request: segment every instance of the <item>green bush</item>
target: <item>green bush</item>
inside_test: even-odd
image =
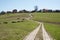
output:
[[[16,18],[19,19],[21,18]]]
[[[16,21],[19,22],[21,21]]]
[[[22,19],[21,22],[24,22]]]
[[[7,24],[9,22],[4,22],[2,23]]]
[[[24,20],[26,19],[21,19]]]
[[[12,21],[12,23],[16,23],[16,21]]]

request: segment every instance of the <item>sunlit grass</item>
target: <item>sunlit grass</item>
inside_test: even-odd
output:
[[[53,22],[60,22],[60,13],[34,13],[32,14],[33,16],[32,20],[33,18],[33,20],[42,21]]]
[[[51,37],[57,40],[60,40],[60,24],[59,26],[60,20],[60,13],[33,13],[32,16],[33,16],[32,19],[37,21],[41,21],[44,22],[45,30],[46,28],[47,32],[51,35]],[[57,21],[57,25],[56,23]],[[54,22],[54,23],[53,24],[53,22]]]
[[[35,22],[30,20],[26,20],[25,18],[30,16],[26,13],[19,13],[21,14],[17,13],[15,14],[10,14],[0,15],[0,40],[23,40],[26,35],[28,34],[38,26],[38,23]],[[23,21],[23,19],[24,19],[24,20]],[[18,21],[19,21],[19,22],[18,23]],[[7,23],[6,24],[6,22],[7,22]],[[14,23],[13,24],[13,22],[14,22]]]
[[[56,24],[45,23],[44,25],[46,30],[47,30],[47,31],[54,39],[59,40],[60,40],[60,25]]]

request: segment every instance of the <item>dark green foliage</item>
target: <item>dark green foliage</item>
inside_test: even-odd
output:
[[[4,12],[3,10],[0,14],[2,15],[6,13]]]
[[[19,19],[21,18],[16,18]]]
[[[2,23],[7,24],[9,22],[4,22]]]
[[[21,21],[16,21],[19,22]]]
[[[7,13],[13,13],[11,11],[7,11]]]
[[[24,22],[22,19],[21,22]]]
[[[12,23],[16,23],[16,21],[12,21]]]
[[[11,12],[13,13],[17,13],[17,9],[15,9]]]
[[[19,13],[29,13],[29,11],[28,11],[24,9],[25,10],[20,10]]]
[[[26,19],[21,19],[24,20]]]

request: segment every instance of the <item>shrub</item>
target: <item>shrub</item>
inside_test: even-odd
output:
[[[12,21],[12,23],[17,23],[14,21]]]
[[[3,12],[2,10],[0,14],[2,15],[5,14],[4,10]]]
[[[20,21],[23,22],[23,20]]]
[[[11,11],[7,11],[7,13],[13,13]]]
[[[4,22],[2,23],[7,24],[9,22]]]
[[[19,19],[18,17],[17,19]]]
[[[21,19],[24,20],[26,19]]]
[[[15,9],[11,12],[13,13],[17,13],[17,9]]]
[[[16,21],[19,22],[21,21]]]

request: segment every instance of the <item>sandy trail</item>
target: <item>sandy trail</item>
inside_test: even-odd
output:
[[[40,25],[34,30],[23,39],[24,40],[53,40],[51,36],[50,38],[50,34],[49,36],[48,34],[44,27],[43,23],[38,22]],[[30,17],[26,19],[31,20],[29,19],[33,17],[31,16],[33,15],[29,14]],[[35,22],[37,22],[36,20]]]
[[[41,23],[43,35],[43,40],[53,40],[49,34],[48,36],[48,34],[44,27],[43,23]]]
[[[50,34],[49,36],[45,29],[43,23],[39,23],[41,24],[34,30],[23,39],[24,40],[53,40],[50,36]]]
[[[34,40],[37,33],[40,27],[40,25],[28,35],[22,40]]]

